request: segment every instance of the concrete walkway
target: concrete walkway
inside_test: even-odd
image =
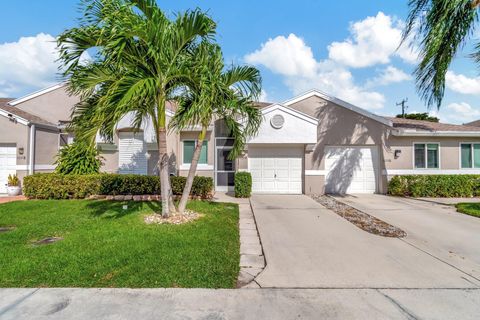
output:
[[[22,195],[16,196],[2,196],[4,195],[0,196],[0,204],[5,203],[24,200],[28,199],[26,197]]]
[[[51,320],[60,319],[140,319],[144,320],[157,319],[322,319],[465,319],[477,319],[480,312],[480,290],[449,290],[337,289],[295,289],[255,289],[233,290],[181,289],[0,289],[0,320],[47,319]]]
[[[402,229],[407,232],[407,237],[401,240],[473,277],[480,279],[480,218],[458,213],[454,207],[428,202],[410,199],[380,195],[353,195],[337,199],[354,207]]]
[[[292,196],[254,195],[251,200],[262,242],[267,264],[266,269],[255,279],[262,288],[480,288],[480,281],[418,248],[400,239],[377,236],[361,230],[331,211],[326,209],[307,196],[299,195]],[[440,231],[439,237],[448,235]],[[424,220],[417,223],[428,225]]]

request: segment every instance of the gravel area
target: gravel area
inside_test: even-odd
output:
[[[191,222],[192,221],[196,220],[203,216],[203,215],[200,214],[189,210],[184,210],[186,211],[182,214],[172,214],[171,216],[167,218],[163,218],[160,214],[154,214],[146,216],[144,220],[146,224],[172,224],[177,225]]]
[[[361,229],[370,233],[386,237],[392,237],[401,238],[407,236],[406,232],[379,219],[338,201],[331,197],[322,195],[320,196],[312,196],[313,199],[325,207],[333,211],[342,217],[355,225]]]

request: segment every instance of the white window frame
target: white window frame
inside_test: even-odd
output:
[[[184,142],[195,142],[195,147],[197,146],[198,140],[196,139],[183,139],[182,141],[181,139],[182,145],[182,162],[180,166],[180,170],[189,170],[190,168],[191,163],[185,163],[184,158],[185,154],[184,149]],[[211,165],[209,165],[209,161],[208,148],[209,148],[208,143],[209,145],[208,140],[204,139],[206,140],[203,141],[207,143],[207,163],[198,163],[197,166],[197,170],[200,171],[207,171],[212,170],[215,168]]]
[[[415,170],[440,170],[441,168],[441,146],[440,142],[430,142],[416,141],[412,143],[412,168]],[[428,168],[428,151],[427,144],[437,144],[438,146],[438,168]],[[415,164],[415,145],[417,144],[421,144],[425,145],[425,167],[421,168],[417,168]]]
[[[475,168],[474,165],[474,158],[473,145],[476,144],[480,145],[480,142],[474,141],[476,142],[459,142],[458,155],[459,153],[459,169],[464,170],[479,170],[480,168]],[[462,165],[462,159],[461,148],[462,144],[470,144],[471,146],[471,159],[472,167],[468,168],[463,168]]]

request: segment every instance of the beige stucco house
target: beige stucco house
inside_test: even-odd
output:
[[[394,175],[413,174],[455,174],[480,173],[480,127],[383,117],[316,90],[312,90],[290,100],[277,104],[259,103],[264,120],[257,135],[250,138],[241,157],[231,162],[227,157],[233,143],[220,120],[211,124],[201,154],[198,174],[214,178],[216,191],[232,190],[234,171],[249,171],[253,175],[253,193],[308,194],[335,193],[386,193],[388,180]],[[37,172],[49,172],[54,170],[55,156],[59,148],[72,141],[73,137],[64,132],[64,124],[68,122],[71,110],[78,99],[67,94],[63,83],[17,99],[0,99],[0,193],[4,193],[7,174],[16,173],[21,177]],[[114,141],[108,142],[97,136],[97,143],[104,159],[103,171],[121,173],[156,174],[158,157],[155,135],[150,124],[146,123],[138,133],[133,131],[129,114],[117,124]],[[193,127],[178,133],[171,132],[168,137],[170,160],[170,172],[174,175],[187,175],[199,128]],[[173,116],[173,107],[168,105],[167,117]]]

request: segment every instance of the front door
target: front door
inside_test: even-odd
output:
[[[232,149],[234,140],[230,138],[216,138],[215,155],[215,191],[233,191],[234,187],[235,161],[233,160],[229,160],[228,155]]]

